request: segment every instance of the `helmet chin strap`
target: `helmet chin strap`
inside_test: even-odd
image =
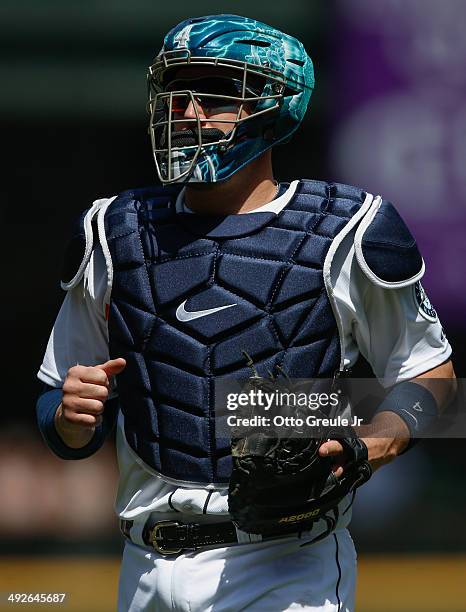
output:
[[[197,146],[199,142],[199,132],[197,127],[187,129],[176,132],[172,132],[171,137],[171,146],[174,147]],[[200,132],[202,144],[206,144],[220,140],[224,140],[225,136],[224,132],[216,128],[201,128]]]

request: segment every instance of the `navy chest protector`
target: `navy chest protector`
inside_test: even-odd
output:
[[[215,217],[176,212],[167,204],[175,199],[157,189],[126,192],[113,201],[105,215],[105,230],[113,267],[113,281],[109,320],[110,357],[125,357],[128,366],[118,379],[118,390],[128,443],[142,461],[156,472],[179,482],[220,484],[228,481],[231,465],[229,441],[215,436],[214,401],[214,382],[220,376],[250,376],[242,350],[250,354],[260,374],[265,376],[278,365],[291,377],[332,377],[340,364],[340,347],[338,331],[323,279],[323,264],[331,242],[361,206],[365,195],[361,190],[307,181],[299,184],[292,199],[281,213],[256,213]]]
[[[227,483],[231,467],[229,440],[216,437],[214,413],[214,384],[223,377],[247,378],[251,373],[242,351],[249,353],[261,377],[280,366],[291,378],[332,377],[344,360],[344,339],[339,337],[339,312],[332,294],[339,263],[335,253],[346,237],[352,235],[356,262],[369,281],[386,290],[415,286],[424,273],[424,264],[411,233],[390,203],[350,186],[302,180],[288,204],[280,213],[256,213],[218,217],[174,213],[174,202],[179,189],[157,188],[127,191],[112,201],[100,200],[79,220],[68,249],[61,284],[67,291],[80,284],[95,243],[100,240],[106,258],[111,292],[109,315],[110,357],[125,357],[128,365],[117,381],[127,441],[135,453],[135,459],[166,479],[190,486]]]

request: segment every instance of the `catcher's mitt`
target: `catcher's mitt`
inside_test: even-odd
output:
[[[310,529],[312,523],[336,507],[343,498],[370,478],[372,470],[367,460],[367,448],[351,427],[337,428],[321,428],[313,438],[295,437],[277,437],[277,432],[265,428],[258,432],[250,432],[236,437],[233,430],[232,445],[233,468],[229,488],[229,511],[235,524],[245,532],[257,534],[297,532]],[[332,470],[334,459],[330,457],[322,457],[318,454],[319,446],[328,439],[338,439],[345,449],[346,459],[343,475],[337,480]],[[254,369],[254,375],[249,380],[250,387],[265,391],[277,388],[273,380],[260,377]],[[249,416],[257,414],[258,408],[249,406],[244,409]],[[296,434],[291,425],[289,431],[290,435]],[[248,364],[253,367],[251,359]]]

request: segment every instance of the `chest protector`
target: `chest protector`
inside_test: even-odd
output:
[[[326,255],[333,240],[361,207],[366,193],[356,188],[313,181],[301,181],[290,201],[278,215],[266,212],[216,217],[174,212],[177,191],[158,188],[125,192],[112,202],[105,214],[105,231],[113,268],[113,280],[109,316],[110,357],[125,357],[128,366],[118,378],[118,390],[128,443],[141,461],[168,480],[184,484],[222,484],[228,482],[231,466],[229,441],[215,436],[214,384],[220,377],[247,377],[251,374],[242,351],[250,355],[260,375],[265,376],[279,365],[292,378],[332,377],[340,364],[340,341],[336,321],[324,283],[323,270]]]

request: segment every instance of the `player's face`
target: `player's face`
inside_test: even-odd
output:
[[[239,103],[227,105],[211,106],[203,102],[203,100],[194,96],[194,103],[190,100],[185,109],[182,108],[175,112],[175,119],[179,119],[183,118],[190,119],[196,119],[198,112],[203,128],[216,128],[227,134],[232,128],[233,122],[239,118],[244,118],[251,113],[243,107],[238,117]],[[193,125],[190,123],[177,123],[175,126],[175,131],[187,129]]]
[[[233,129],[235,120],[242,119],[250,115],[252,111],[252,106],[230,98],[242,98],[242,81],[239,75],[210,69],[194,68],[185,68],[177,71],[176,75],[168,82],[165,88],[165,92],[174,92],[191,91],[193,96],[186,94],[177,94],[173,96],[172,105],[173,120],[181,121],[174,123],[174,131],[181,131],[194,127],[192,120],[200,119],[202,128],[216,128],[226,134]],[[257,95],[253,91],[249,90],[245,95],[250,96]],[[180,120],[184,119],[191,120],[184,123]]]

